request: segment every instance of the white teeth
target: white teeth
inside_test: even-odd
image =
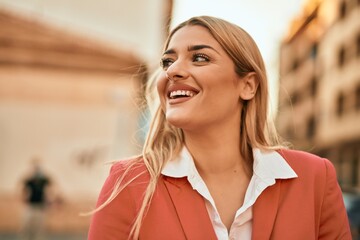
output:
[[[193,92],[186,90],[176,90],[178,91],[174,91],[170,92],[170,98],[173,98],[179,96],[184,96],[193,97],[195,94]]]

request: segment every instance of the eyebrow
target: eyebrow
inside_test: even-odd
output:
[[[203,44],[201,45],[192,45],[188,47],[188,48],[189,53],[190,51],[194,51],[204,49],[211,49],[216,52],[218,53],[219,52],[212,47],[208,45],[203,45]],[[173,54],[177,52],[173,49],[169,49],[167,50],[162,54],[164,55],[169,54]]]

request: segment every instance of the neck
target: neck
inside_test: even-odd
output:
[[[203,174],[219,174],[226,173],[230,171],[241,170],[245,168],[245,162],[240,151],[240,127],[238,128],[221,129],[220,131],[218,127],[206,131],[196,132],[184,131],[185,143],[195,161],[195,164],[199,172]]]

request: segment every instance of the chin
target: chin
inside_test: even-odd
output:
[[[175,127],[183,129],[184,127],[185,129],[187,125],[189,125],[190,118],[189,120],[189,118],[185,118],[185,119],[178,116],[172,116],[166,115],[166,119],[169,124]]]

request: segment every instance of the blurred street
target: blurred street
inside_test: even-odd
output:
[[[82,240],[86,239],[86,235],[78,234],[51,234],[50,236],[49,234],[45,240]],[[20,238],[14,233],[0,233],[0,240],[20,240]]]

